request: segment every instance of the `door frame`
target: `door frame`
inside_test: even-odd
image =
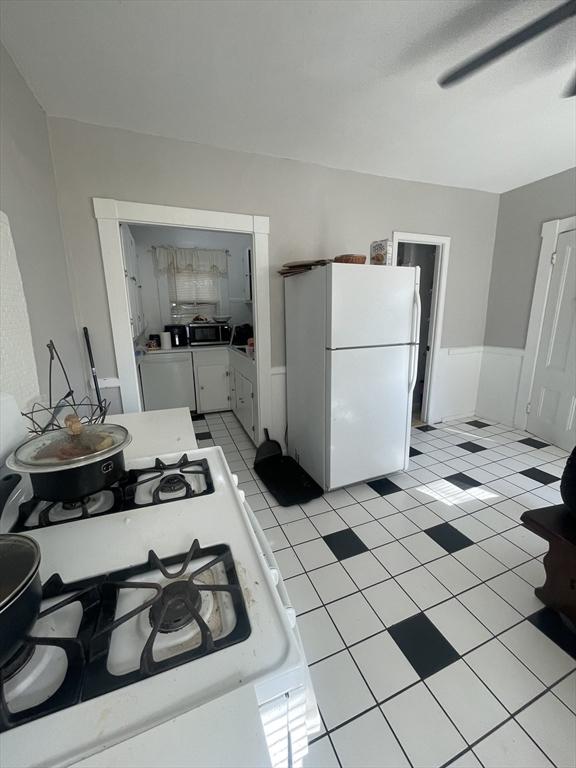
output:
[[[255,437],[258,443],[264,439],[263,429],[271,424],[271,355],[269,265],[269,217],[263,216],[140,203],[103,198],[93,198],[93,206],[99,234],[118,376],[124,412],[141,412],[142,407],[137,368],[130,326],[129,306],[126,290],[119,223],[171,226],[192,229],[203,229],[251,234],[253,239],[252,250],[253,307],[256,344],[256,380],[257,392]]]
[[[525,430],[528,422],[528,410],[531,400],[538,353],[539,349],[553,266],[553,258],[555,254],[558,237],[564,232],[576,229],[576,215],[565,218],[543,222],[541,230],[541,245],[531,307],[525,347],[519,381],[514,422],[515,426]]]
[[[435,264],[429,335],[431,341],[429,353],[427,356],[421,415],[422,421],[428,422],[432,419],[435,412],[435,398],[437,390],[438,370],[438,363],[444,318],[444,313],[448,267],[451,243],[451,237],[398,231],[394,231],[392,237],[392,265],[397,266],[398,248],[399,242],[432,245],[436,245],[436,260]]]

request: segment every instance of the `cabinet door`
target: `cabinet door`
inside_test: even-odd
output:
[[[140,366],[140,371],[145,410],[154,410],[181,407],[196,408],[195,390],[191,354],[181,353],[166,354],[158,353],[146,356]]]
[[[236,371],[236,415],[244,428],[251,436],[254,434],[254,414],[253,391],[252,383],[238,371]]]
[[[209,365],[197,365],[196,372],[198,391],[197,395],[198,411],[202,412],[226,410],[230,409],[229,382],[228,369],[226,365],[222,364],[211,364]]]

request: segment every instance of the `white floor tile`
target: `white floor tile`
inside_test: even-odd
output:
[[[480,542],[478,545],[509,568],[512,568],[520,564],[529,560],[531,556],[515,545],[502,535],[498,535]]]
[[[420,505],[420,506],[407,511],[406,516],[422,530],[442,523],[443,519],[434,513],[434,512],[424,505]]]
[[[547,552],[548,548],[548,542],[542,539],[527,529],[522,526],[518,526],[512,530],[508,531],[504,534],[506,538],[531,555],[535,557]]]
[[[514,608],[525,616],[530,615],[543,607],[543,603],[535,596],[533,587],[513,572],[507,572],[487,582],[487,585],[513,606]]]
[[[431,768],[431,766],[440,766],[466,748],[466,743],[423,683],[419,683],[382,705],[381,709],[408,756],[414,768]]]
[[[509,721],[474,747],[474,749],[485,768],[547,768],[553,765],[525,732],[513,721]]]
[[[305,518],[305,514],[300,506],[296,505],[285,507],[276,505],[271,507],[276,518],[281,525],[284,525]]]
[[[478,578],[450,554],[440,559],[426,564],[427,569],[453,594],[457,594],[474,586],[480,583]]]
[[[339,508],[338,513],[347,524],[350,527],[374,521],[374,519],[364,507],[359,504],[353,504],[342,508]]]
[[[553,693],[568,707],[576,714],[576,673],[572,673],[572,674],[552,688]]]
[[[351,648],[351,652],[372,692],[378,701],[382,701],[392,696],[410,685],[419,681],[419,676],[388,632],[385,631],[358,644]]]
[[[489,642],[467,654],[465,658],[466,663],[475,671],[478,676],[511,713],[515,712],[544,691],[544,686],[525,665],[516,658],[498,639],[494,639]]]
[[[355,503],[355,499],[343,489],[338,489],[340,490],[331,491],[323,495],[332,508],[336,509],[350,505]]]
[[[420,532],[403,538],[402,543],[405,548],[418,559],[419,562],[423,564],[442,557],[446,555],[446,550],[438,545],[430,536],[423,532]]]
[[[473,743],[508,717],[508,713],[466,664],[460,660],[429,677],[426,683],[449,716],[469,743]]]
[[[419,532],[419,528],[414,523],[409,520],[407,516],[401,513],[396,513],[398,514],[388,516],[382,520],[382,525],[391,533],[394,538],[399,539],[408,535]]]
[[[458,598],[468,609],[479,620],[494,634],[499,633],[522,620],[523,616],[498,595],[486,586],[482,584],[459,595]]]
[[[462,533],[474,542],[479,542],[483,540],[494,536],[494,531],[476,518],[474,515],[470,514],[451,521],[451,525]]]
[[[312,666],[310,671],[320,710],[327,727],[331,729],[366,710],[374,704],[374,699],[348,651],[343,651]]]
[[[354,531],[365,544],[371,549],[381,546],[394,540],[393,537],[379,521],[371,520],[373,521],[354,527]]]
[[[524,621],[519,625],[503,633],[500,639],[535,675],[547,685],[551,685],[558,681],[576,667],[576,661],[572,658],[528,621]]]
[[[546,578],[544,566],[539,560],[535,559],[514,569],[513,571],[535,588],[543,585]]]
[[[292,548],[287,548],[275,553],[275,558],[280,569],[283,578],[287,579],[293,576],[303,573],[303,568],[300,562],[294,552]]]
[[[344,644],[325,608],[320,608],[300,616],[297,621],[304,647],[307,663],[312,664],[332,654],[344,649]]]
[[[419,608],[408,596],[404,591],[392,578],[387,581],[364,590],[364,594],[386,627],[389,627],[419,612]]]
[[[293,546],[308,541],[319,538],[319,533],[312,523],[306,518],[282,525],[282,528],[288,540]]]
[[[327,607],[329,612],[345,642],[348,646],[382,630],[383,624],[362,594],[357,593],[331,603]]]
[[[394,575],[398,574],[420,565],[418,561],[404,548],[400,542],[392,542],[381,547],[374,549],[373,553],[384,566],[388,572]]]
[[[348,527],[336,511],[330,510],[330,511],[321,513],[314,516],[310,519],[313,524],[322,536],[324,536],[337,531],[346,529]]]
[[[365,588],[390,578],[389,574],[381,563],[370,552],[366,552],[343,560],[342,564],[346,570],[360,589],[365,589]]]
[[[336,558],[326,543],[321,539],[317,539],[312,541],[297,545],[294,548],[305,569],[310,570],[336,561]]]
[[[334,732],[332,738],[343,768],[409,768],[409,764],[384,717],[379,709],[374,709]]]
[[[253,512],[268,508],[268,504],[262,494],[256,494],[249,497],[249,505]],[[234,471],[234,468],[230,462],[228,462],[231,470]]]
[[[375,491],[368,485],[365,483],[360,483],[352,486],[347,486],[346,490],[355,500],[359,502],[374,498],[380,495]]]
[[[335,563],[313,570],[309,574],[311,580],[324,603],[327,603],[353,593],[357,591],[357,587],[343,567],[341,563]]]
[[[418,501],[406,491],[399,491],[387,495],[386,500],[390,502],[397,510],[402,511],[410,509],[419,505]]]
[[[307,516],[313,516],[323,512],[331,510],[332,508],[324,497],[319,497],[321,498],[314,499],[309,502],[305,504],[300,505],[303,510]]]
[[[576,718],[572,712],[551,693],[547,694],[532,704],[517,716],[517,720],[553,763],[562,768],[570,768],[576,764]]]
[[[280,550],[290,545],[281,527],[279,525],[267,528],[264,532],[267,539],[273,551]]]
[[[320,606],[321,602],[310,580],[306,574],[302,574],[286,580],[285,585],[294,608],[297,614],[314,609]]]
[[[278,525],[278,522],[270,509],[262,509],[264,510],[259,510],[254,513],[260,525],[263,529],[270,528]]]
[[[516,522],[497,510],[493,507],[486,507],[474,513],[474,518],[485,524],[495,532],[500,533],[508,530],[516,526]]]
[[[506,570],[505,566],[486,552],[478,545],[473,545],[453,554],[461,563],[478,576],[482,581],[501,573]]]
[[[434,501],[430,501],[426,506],[444,521],[448,522],[463,515],[462,510],[455,504],[451,502],[450,503],[440,500],[436,500]]]
[[[423,610],[451,597],[451,593],[425,568],[422,566],[415,569],[397,576],[396,579],[401,586],[418,606]]]
[[[389,515],[396,514],[398,510],[384,497],[379,497],[362,502],[362,505],[374,518],[379,519],[383,518]]]
[[[481,644],[491,639],[492,635],[459,601],[454,598],[432,608],[426,611],[426,614],[457,652],[462,655]]]
[[[335,752],[327,735],[322,738],[309,745],[308,753],[303,760],[303,768],[340,768]]]
[[[483,768],[481,763],[470,749],[458,758],[449,764],[448,768]],[[504,768],[501,765],[500,768]]]

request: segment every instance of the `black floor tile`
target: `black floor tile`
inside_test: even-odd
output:
[[[528,468],[530,469],[523,470],[519,473],[529,478],[541,483],[544,485],[550,484],[560,479],[555,476],[536,468]]]
[[[544,607],[527,618],[533,625],[539,629],[550,639],[563,649],[567,653],[576,660],[576,628],[570,626],[567,621],[559,613],[548,607]]]
[[[323,537],[324,540],[338,560],[342,560],[368,551],[368,548],[357,535],[354,531],[348,529],[329,534]]]
[[[460,656],[442,634],[424,613],[420,613],[389,628],[389,633],[421,678],[426,678],[458,660]]]
[[[482,483],[474,479],[463,473],[460,472],[455,474],[445,477],[445,479],[460,488],[464,490],[471,488],[477,487],[482,485]]]
[[[475,543],[448,523],[443,523],[425,530],[424,532],[429,535],[432,539],[449,553],[453,553],[461,550]]]
[[[480,452],[481,451],[486,450],[486,446],[482,446],[470,441],[468,441],[458,445],[457,447],[464,449],[472,453]]]
[[[415,428],[423,432],[434,431],[437,429],[429,425],[423,425]]]
[[[414,448],[410,447],[409,452],[409,456],[412,457],[420,455],[422,455],[422,452]]]
[[[191,415],[192,421],[196,421],[205,420],[205,416],[202,414],[195,414],[191,413]]]
[[[369,481],[367,484],[374,490],[381,495],[385,495],[397,492],[403,490],[387,478],[380,478],[380,479]]]
[[[536,449],[546,448],[550,445],[546,443],[532,438],[526,438],[518,441],[518,442]]]
[[[477,420],[474,420],[466,422],[467,425],[472,426],[478,428],[483,428],[489,426],[491,426],[487,423],[482,421]]]
[[[210,432],[203,432],[201,433],[195,433],[195,437],[199,440],[209,439],[213,438]]]

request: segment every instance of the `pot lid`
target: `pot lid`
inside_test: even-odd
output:
[[[123,426],[112,424],[82,424],[77,421],[68,424],[68,428],[55,430],[36,436],[19,446],[6,462],[10,468],[31,473],[56,471],[88,464],[115,454],[129,444],[131,440],[129,433]]]
[[[29,537],[17,534],[0,534],[0,610],[19,594],[30,582],[38,570],[40,562],[40,550],[36,541]]]

